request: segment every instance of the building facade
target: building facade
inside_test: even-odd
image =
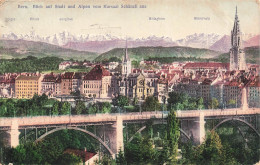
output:
[[[21,75],[16,78],[15,83],[16,98],[23,99],[29,99],[33,97],[36,94],[40,95],[41,89],[41,81],[43,77],[39,74],[30,74],[26,75]]]
[[[112,77],[110,74],[110,72],[100,65],[96,65],[92,70],[83,77],[81,88],[81,94],[86,97],[93,98],[91,97],[98,98],[107,98],[112,97],[111,85],[111,81]]]

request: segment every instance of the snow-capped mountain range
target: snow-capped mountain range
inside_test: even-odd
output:
[[[114,48],[124,48],[126,45],[126,39],[114,36],[108,34],[104,35],[74,35],[68,32],[63,31],[63,32],[50,36],[42,37],[34,33],[34,31],[31,31],[30,34],[22,35],[11,33],[7,34],[3,34],[0,39],[9,40],[23,40],[32,41],[43,42],[68,48],[81,51],[87,51],[101,53],[108,51]],[[230,48],[230,36],[226,35],[220,35],[213,33],[209,34],[201,33],[194,33],[196,34],[189,35],[182,39],[176,40],[175,41],[168,37],[163,37],[151,36],[144,38],[138,38],[136,39],[128,37],[127,40],[127,45],[130,49],[132,47],[151,46],[161,46],[165,47],[176,46],[181,46],[197,48],[204,48],[222,52],[227,52]],[[259,41],[259,35],[248,34],[244,34],[242,38],[245,42],[247,47],[251,46],[251,42],[255,46],[257,41]],[[254,41],[247,42],[247,40],[252,40],[252,37]]]
[[[190,47],[199,48],[204,48],[208,49],[208,48],[222,37],[221,35],[215,34],[213,33],[209,34],[199,33],[201,34],[194,33],[196,34],[185,36],[187,37],[176,41],[178,45]]]

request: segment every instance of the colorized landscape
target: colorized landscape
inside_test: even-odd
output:
[[[252,165],[260,163],[260,79],[259,75],[260,53],[260,23],[258,4],[252,0],[240,1],[232,0],[185,2],[180,0],[168,1],[143,1],[123,2],[115,0],[110,2],[88,1],[83,5],[81,1],[54,2],[33,2],[7,1],[0,6],[0,89],[0,164],[39,164],[136,165],[165,165],[182,164],[210,165],[241,164]]]

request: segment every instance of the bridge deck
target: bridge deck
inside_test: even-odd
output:
[[[8,127],[11,127],[12,123],[16,124],[20,127],[29,126],[38,126],[59,125],[74,124],[87,123],[89,124],[102,123],[106,124],[117,121],[117,118],[121,118],[124,122],[131,121],[138,121],[145,120],[153,118],[167,118],[167,112],[162,113],[160,110],[155,112],[146,112],[138,113],[140,112],[117,114],[119,113],[111,114],[102,114],[80,115],[75,115],[71,116],[67,115],[59,116],[46,116],[24,117],[4,118],[0,118],[0,129]],[[260,108],[252,108],[247,110],[235,109],[227,109],[223,110],[219,109],[213,110],[197,110],[177,111],[177,118],[195,118],[201,116],[199,115],[204,115],[205,118],[210,117],[232,116],[243,115],[247,115],[260,114]]]

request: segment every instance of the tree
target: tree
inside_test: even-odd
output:
[[[55,101],[52,108],[52,115],[59,115],[59,111],[60,103],[61,102]]]
[[[58,164],[71,165],[80,164],[78,163],[82,162],[81,158],[77,156],[74,154],[67,153],[63,153],[59,158],[58,160]]]
[[[134,97],[133,102],[132,101],[133,106],[134,106],[138,105],[138,101],[139,102],[137,97]]]
[[[77,102],[76,100],[76,105],[74,109],[73,114],[80,115],[82,112],[83,111],[86,109],[85,103],[83,101],[79,100]]]
[[[221,140],[216,132],[213,131],[208,134],[207,135],[206,139],[200,146],[196,147],[186,147],[185,152],[183,155],[183,157],[186,163],[190,163],[189,162],[197,164],[210,164],[214,165],[233,164],[238,164],[238,162],[234,159],[232,154],[230,154],[228,147],[224,147],[221,142]]]
[[[119,151],[119,152],[116,157],[116,163],[119,165],[126,165],[127,164],[126,161],[124,153],[121,149],[121,147]]]
[[[0,115],[1,117],[5,117],[6,116],[8,111],[7,112],[7,107],[5,105],[1,105],[0,108]]]
[[[104,113],[110,113],[111,111],[111,104],[108,102],[105,102],[101,103],[101,107],[100,105],[101,109],[101,112]]]
[[[200,97],[197,102],[197,109],[199,109],[200,110],[205,108],[204,105],[204,101],[202,97]]]
[[[142,110],[145,111],[156,111],[160,109],[160,104],[157,98],[153,96],[149,96],[147,97],[146,97],[145,101],[142,105]]]
[[[169,94],[169,98],[167,99],[168,105],[168,109],[170,110],[174,108],[175,110],[179,109],[177,110],[185,109],[189,106],[190,102],[189,101],[189,96],[186,94],[174,92],[170,92]],[[175,104],[180,104],[178,105]],[[183,105],[180,105],[181,104]]]
[[[89,105],[88,110],[89,115],[90,114],[94,114],[98,112],[98,107],[96,103],[93,103]]]
[[[151,163],[156,161],[158,155],[156,149],[154,148],[152,140],[148,136],[144,137],[142,137],[139,135],[138,135],[134,137],[134,139],[130,142],[132,143],[127,143],[125,146],[125,155],[127,162],[127,163],[140,164],[144,163],[145,164]]]
[[[210,109],[217,109],[219,105],[219,103],[217,99],[215,98],[211,98],[213,99],[209,102],[208,107]]]
[[[155,161],[157,158],[157,153],[155,148],[154,148],[152,140],[151,141],[150,137],[145,137],[143,138],[142,139],[142,140],[140,144],[140,151],[139,151],[141,155],[141,159],[143,162],[147,162],[147,163],[151,162],[155,162]]]
[[[69,102],[63,102],[61,109],[60,115],[61,113],[61,115],[65,115],[70,114],[71,108],[71,106]]]
[[[112,99],[112,103],[114,106],[118,106],[122,108],[130,103],[129,102],[129,101],[127,97],[125,96],[120,95]]]
[[[228,102],[228,107],[233,108],[234,108],[236,104],[236,100],[232,99],[231,98]]]
[[[177,160],[178,145],[179,137],[180,139],[180,134],[178,122],[176,113],[175,111],[171,111],[168,115],[167,122],[167,133],[166,131],[167,138],[167,142],[170,150],[170,154],[171,154],[170,160],[174,162]]]
[[[103,155],[101,160],[99,161],[101,162],[96,162],[96,163],[100,164],[99,163],[103,165],[115,165],[115,163],[111,157],[106,154],[104,155]]]
[[[7,116],[10,117],[15,117],[17,112],[16,108],[15,103],[12,99],[8,99],[5,104],[7,109]]]

